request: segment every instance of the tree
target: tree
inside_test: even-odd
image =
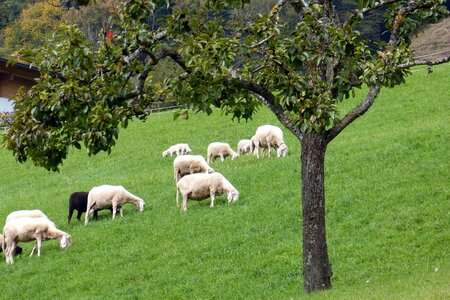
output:
[[[30,49],[43,45],[46,35],[51,34],[60,24],[64,11],[63,9],[48,2],[39,2],[30,5],[22,11],[19,19],[9,24],[3,31],[3,43],[1,51],[2,55],[7,56],[13,52],[21,48],[26,48]]]
[[[232,17],[229,11],[250,1],[203,1],[200,9],[193,11],[181,9],[168,16],[163,26],[156,30],[149,29],[148,18],[158,5],[150,0],[125,1],[119,13],[123,31],[113,40],[104,38],[95,52],[77,27],[62,26],[47,46],[37,51],[21,51],[21,58],[31,61],[40,68],[41,76],[34,87],[27,93],[19,93],[15,101],[14,123],[6,135],[6,147],[13,152],[19,163],[31,158],[36,165],[57,171],[71,147],[81,148],[82,142],[90,155],[103,151],[110,152],[118,137],[118,126],[126,127],[130,118],[146,119],[149,113],[148,104],[161,98],[174,97],[187,109],[212,113],[212,107],[218,107],[235,118],[250,118],[261,104],[267,106],[284,126],[297,137],[301,145],[304,291],[309,292],[331,288],[332,270],[327,251],[325,217],[324,163],[327,145],[349,125],[371,107],[382,87],[393,87],[403,83],[412,66],[425,63],[436,64],[450,61],[449,56],[432,62],[414,61],[409,50],[410,40],[424,22],[435,22],[447,13],[442,0],[411,0],[359,1],[358,7],[341,20],[330,0],[298,1],[279,0],[268,13],[254,19]],[[386,27],[390,33],[388,43],[372,43],[356,29],[368,12],[386,8]],[[151,80],[150,75],[159,62],[168,58],[178,64],[181,72],[163,82]],[[369,91],[359,104],[342,117],[339,116],[338,105],[365,84]],[[295,28],[285,26],[279,12],[290,8],[299,16]]]

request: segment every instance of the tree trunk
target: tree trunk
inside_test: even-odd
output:
[[[325,217],[324,165],[324,161],[327,144],[325,137],[320,134],[312,132],[305,134],[301,142],[302,186],[302,203],[303,225],[303,266],[304,288],[305,292],[310,292],[327,289],[331,288],[331,283],[332,269],[328,258],[326,238]]]

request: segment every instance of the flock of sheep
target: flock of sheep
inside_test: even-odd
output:
[[[190,155],[192,151],[188,144],[175,144],[162,153],[163,157],[176,155],[173,163],[175,184],[177,189],[176,198],[176,205],[179,206],[179,192],[182,196],[181,210],[186,211],[187,200],[202,200],[210,198],[211,202],[210,207],[214,206],[215,196],[227,195],[228,203],[232,203],[239,199],[239,192],[224,176],[210,167],[209,163],[220,157],[222,161],[229,156],[233,159],[246,153],[253,154],[259,158],[259,152],[267,149],[269,158],[272,147],[276,149],[278,158],[288,155],[288,148],[284,142],[282,129],[268,124],[258,127],[254,136],[249,140],[243,140],[239,141],[236,153],[227,143],[215,142],[208,145],[207,152],[207,161],[202,155]],[[14,263],[14,256],[23,251],[17,243],[21,242],[37,241],[30,255],[31,257],[36,249],[39,257],[42,249],[42,241],[53,239],[59,240],[61,249],[67,249],[72,244],[71,235],[58,229],[54,223],[40,210],[20,210],[11,213],[7,216],[3,230],[3,235],[0,235],[1,249],[5,252],[6,262],[10,264]],[[144,211],[145,205],[144,200],[126,190],[123,186],[102,185],[93,188],[88,192],[73,192],[69,199],[69,206],[68,223],[70,223],[74,210],[78,211],[77,218],[80,222],[82,213],[85,212],[85,225],[88,224],[91,214],[96,220],[98,210],[109,209],[112,213],[113,220],[118,210],[123,217],[123,206],[127,203],[133,203],[138,211]]]
[[[174,179],[177,187],[176,204],[179,205],[179,193],[181,193],[183,198],[181,209],[186,212],[187,208],[186,205],[188,200],[203,200],[211,197],[211,202],[210,206],[213,207],[216,195],[227,194],[228,202],[232,203],[239,199],[239,193],[233,185],[221,174],[212,169],[209,164],[219,157],[222,161],[229,156],[233,159],[246,153],[256,155],[259,159],[259,151],[263,152],[267,148],[269,158],[271,153],[272,148],[277,149],[277,157],[285,157],[288,153],[288,148],[284,141],[283,133],[280,128],[272,125],[263,125],[257,128],[256,132],[250,140],[240,140],[237,147],[237,153],[232,149],[228,143],[218,142],[210,143],[207,148],[207,159],[200,155],[191,155],[191,150],[188,144],[177,144],[170,147],[162,153],[163,157],[170,155],[177,155],[173,162],[174,172]]]

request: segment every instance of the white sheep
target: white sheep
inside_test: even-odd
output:
[[[169,147],[167,150],[163,151],[162,156],[164,157],[171,156],[174,154],[177,156],[189,154],[192,152],[188,144],[184,143],[179,143],[181,144],[176,144]]]
[[[259,158],[259,148],[265,149],[266,147],[268,150],[268,155],[270,158],[271,151],[271,147],[277,149],[284,143],[283,132],[279,127],[271,125],[263,125],[258,127],[255,134],[251,139],[252,143],[251,147],[251,151]]]
[[[214,161],[217,157],[220,157],[223,162],[226,157],[231,156],[233,160],[239,156],[239,154],[234,151],[230,146],[228,143],[217,142],[213,142],[208,145],[207,150],[207,162],[210,163]]]
[[[30,217],[35,218],[44,217],[49,218],[40,210],[36,209],[34,210],[18,210],[10,213],[7,217],[5,223],[7,223],[12,219],[23,217]]]
[[[288,154],[289,150],[288,146],[284,143],[282,144],[281,144],[277,150],[277,157],[286,157]]]
[[[206,174],[202,173],[187,175],[180,179],[177,183],[177,187],[176,202],[178,207],[178,202],[179,192],[181,192],[183,199],[181,210],[186,211],[187,209],[187,203],[188,199],[195,200],[203,200],[209,197],[211,198],[210,208],[214,206],[215,196],[219,196],[223,194],[227,194],[228,203],[232,203],[239,199],[239,193],[233,185],[221,174],[217,172]]]
[[[115,218],[116,212],[118,207],[120,207],[119,211],[121,216],[123,217],[123,205],[127,203],[133,203],[140,212],[144,212],[145,204],[144,200],[136,196],[129,192],[122,186],[105,185],[101,185],[93,188],[89,191],[88,198],[87,207],[85,217],[85,225],[88,224],[90,215],[96,210],[112,208],[113,219]]]
[[[208,164],[203,156],[199,155],[184,155],[175,158],[173,163],[174,171],[174,178],[175,182],[185,175],[189,174],[198,173],[210,173],[215,172]]]
[[[9,221],[13,219],[25,217],[36,218],[44,217],[48,219],[49,219],[46,214],[45,214],[40,210],[37,209],[33,210],[20,210],[14,211],[9,214],[8,215],[5,221],[5,224],[9,222]],[[30,256],[33,254],[36,247],[36,244],[33,248]],[[55,226],[55,225],[52,221],[53,226]]]
[[[5,225],[3,229],[3,235],[4,237],[2,245],[3,249],[5,249],[6,262],[10,264],[14,263],[14,251],[19,241],[20,242],[27,242],[36,240],[36,245],[29,256],[32,256],[37,245],[38,256],[40,256],[42,245],[42,241],[53,239],[59,240],[61,249],[67,249],[72,244],[71,237],[69,234],[56,228],[55,224],[46,217],[40,217],[36,218],[30,217],[20,217],[18,218],[10,219]]]
[[[240,155],[247,153],[251,153],[251,140],[247,139],[243,139],[239,141],[237,147],[237,153]]]

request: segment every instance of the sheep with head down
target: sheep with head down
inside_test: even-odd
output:
[[[2,247],[5,253],[7,263],[10,264],[14,263],[14,254],[16,247],[19,242],[23,242],[36,241],[36,245],[29,256],[32,256],[36,247],[37,249],[38,256],[40,256],[42,248],[42,241],[53,239],[59,240],[61,249],[67,249],[72,243],[71,236],[67,233],[58,229],[53,222],[46,217],[19,217],[8,220],[3,229],[3,237]]]
[[[169,147],[167,150],[163,151],[162,156],[164,157],[171,156],[175,154],[177,156],[190,154],[192,151],[187,143],[179,143],[181,144],[176,144]]]
[[[243,139],[239,141],[237,147],[237,151],[238,155],[242,155],[247,153],[251,153],[251,140],[247,139]]]
[[[183,198],[181,206],[182,211],[187,211],[187,200],[203,200],[211,197],[211,202],[210,207],[214,207],[215,196],[219,196],[223,194],[227,194],[228,203],[233,203],[239,199],[239,193],[235,187],[221,174],[217,172],[212,173],[201,173],[186,175],[176,183],[177,189],[176,199],[177,207],[179,202],[179,193],[181,193]]]
[[[88,224],[90,215],[95,211],[103,209],[112,208],[112,218],[114,219],[118,208],[122,217],[123,217],[123,205],[127,203],[133,203],[136,207],[139,212],[143,212],[145,207],[145,201],[139,197],[134,195],[128,191],[122,186],[105,185],[101,185],[93,188],[89,191],[88,200],[85,217],[85,225]]]
[[[287,145],[283,143],[284,144],[281,144],[277,150],[277,157],[286,157],[288,155],[289,149]]]
[[[271,148],[279,149],[281,145],[285,144],[282,130],[279,127],[271,125],[263,125],[258,127],[254,135],[251,139],[252,144],[251,145],[251,152],[255,154],[259,159],[259,148],[262,151],[267,148],[268,150],[268,155],[270,158],[271,152]]]
[[[77,220],[80,221],[82,213],[86,212],[87,206],[87,201],[89,192],[74,192],[70,195],[69,200],[69,205],[68,224],[70,224],[71,220],[74,210],[77,210]],[[99,209],[94,211],[93,215],[95,220],[98,220],[98,211],[102,209]],[[112,212],[112,207],[110,207],[106,209],[108,209]],[[120,206],[117,208],[120,209]]]
[[[176,183],[182,177],[188,174],[199,173],[210,173],[215,172],[208,164],[203,156],[199,155],[184,155],[175,158],[173,163],[174,173],[174,179]]]
[[[48,218],[46,214],[44,214],[41,210],[37,209],[32,209],[34,210],[20,210],[14,211],[9,214],[8,215],[5,221],[5,224],[9,222],[10,220],[23,217],[28,217],[35,218],[44,217]]]
[[[33,209],[35,210],[19,210],[11,212],[6,218],[5,223],[5,224],[14,219],[19,218],[25,217],[36,218],[45,217],[43,218],[48,218],[46,214],[44,214],[41,210],[37,209]],[[22,249],[16,242],[14,253],[14,255],[18,255],[18,254],[22,253]],[[6,251],[3,248],[3,235],[0,235],[1,237],[2,251]],[[31,255],[32,255],[36,247],[35,245],[32,250]]]
[[[239,154],[234,151],[230,146],[228,143],[218,142],[213,142],[208,145],[207,150],[207,162],[210,163],[214,161],[217,157],[220,157],[223,162],[226,157],[231,156],[232,160],[233,160],[239,156]]]

